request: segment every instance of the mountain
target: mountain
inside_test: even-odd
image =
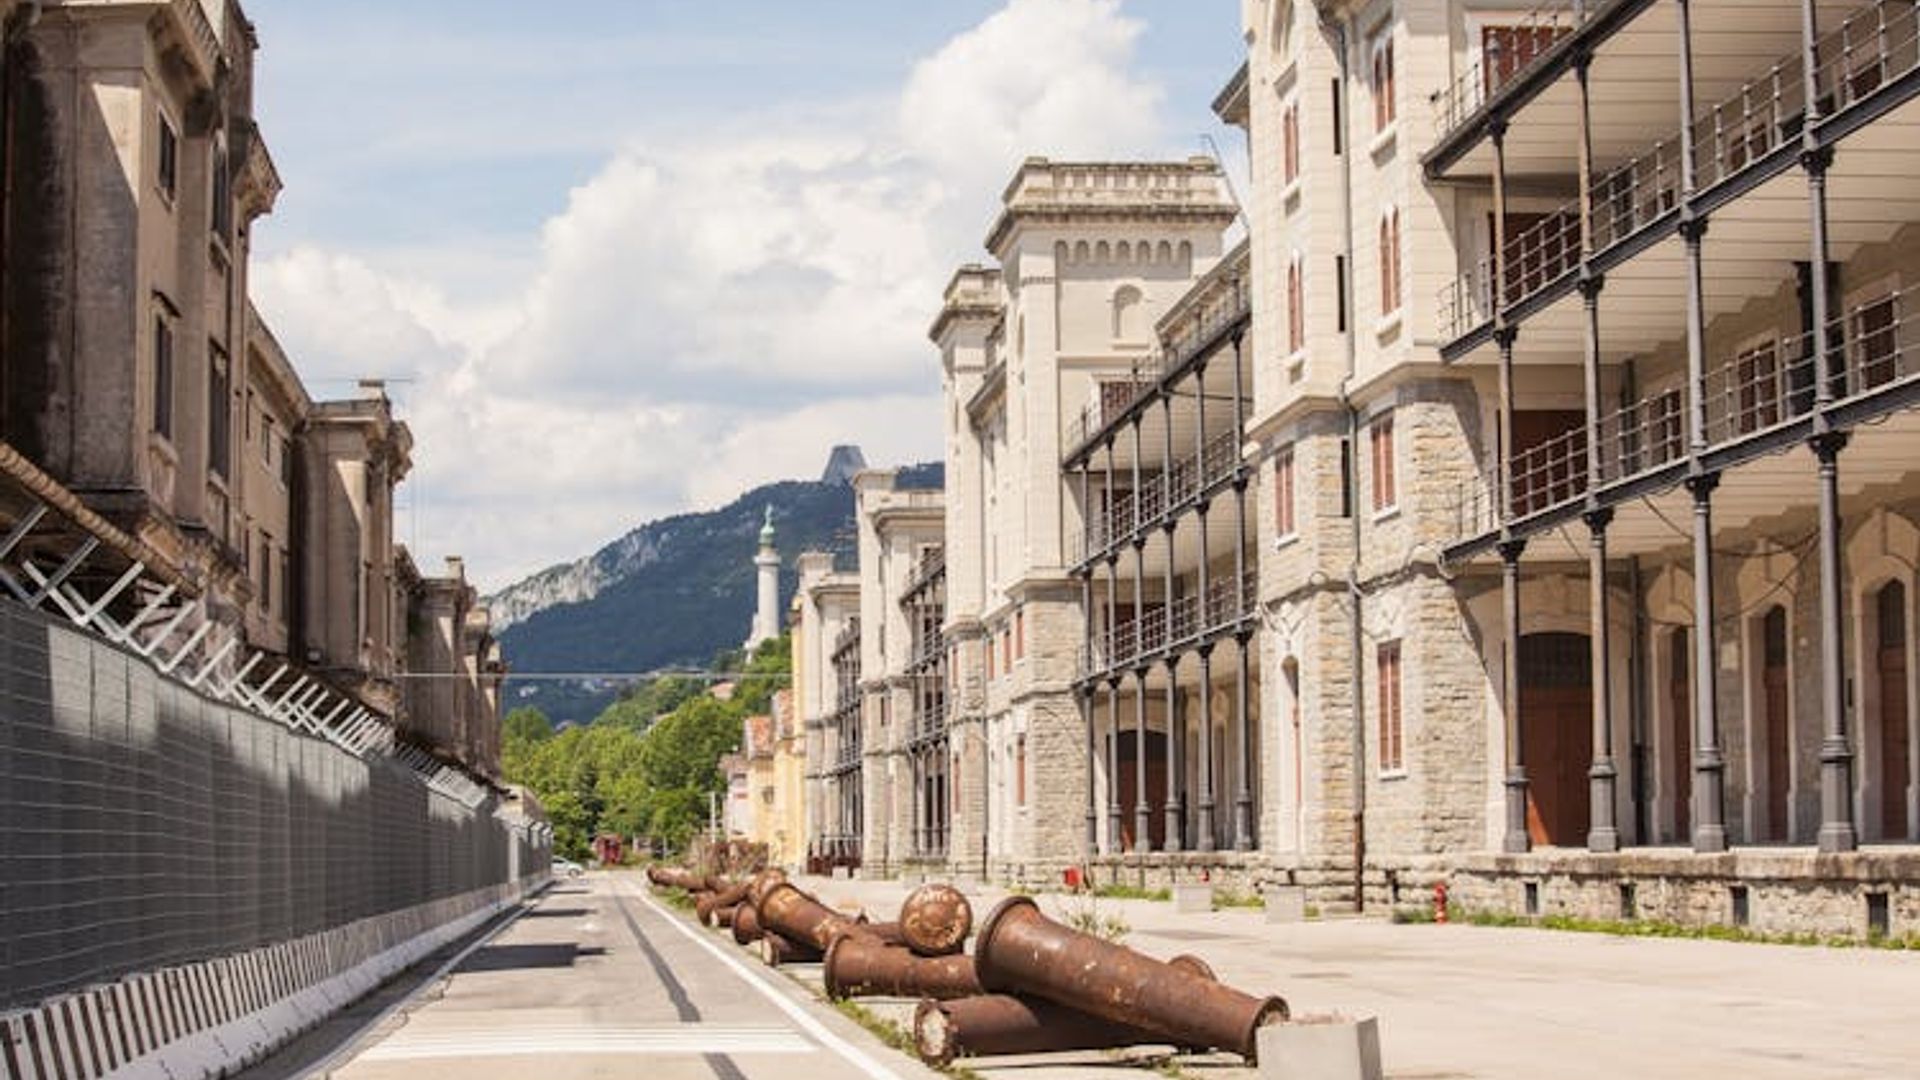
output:
[[[797,584],[792,559],[803,550],[832,550],[844,565],[851,565],[854,537],[852,474],[863,460],[857,447],[837,447],[820,481],[782,481],[753,489],[719,510],[678,515],[645,524],[582,560],[545,569],[487,598],[510,669],[521,674],[638,672],[706,663],[722,650],[737,648],[751,624],[755,585],[753,558],[765,510],[771,506],[781,558],[780,595],[783,614]],[[612,680],[508,680],[505,707],[538,706],[557,722],[587,722],[617,695],[622,685]],[[897,481],[901,487],[940,487],[944,467],[936,463],[903,468]]]

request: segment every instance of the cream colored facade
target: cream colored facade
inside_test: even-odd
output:
[[[1114,740],[1114,728],[1091,717],[1088,581],[1075,573],[1087,528],[1087,491],[1061,467],[1074,442],[1114,399],[1108,387],[1135,384],[1160,360],[1159,325],[1223,259],[1223,233],[1236,214],[1219,167],[1207,159],[1158,163],[1059,163],[1032,158],[1015,173],[986,244],[996,266],[962,268],[949,286],[931,335],[941,355],[947,414],[946,626],[951,663],[957,757],[953,830],[955,863],[997,876],[1047,882],[1094,853],[1118,853],[1117,837],[1090,814],[1119,794],[1100,743]]]
[[[768,846],[770,863],[798,871],[803,867],[808,839],[805,731],[799,713],[800,688],[796,685],[773,695],[771,710],[772,740],[765,789],[769,806],[761,817],[761,838]]]
[[[910,863],[939,865],[945,862],[945,779],[948,767],[944,715],[926,695],[939,692],[939,675],[926,664],[937,644],[924,633],[906,602],[924,558],[941,547],[945,521],[943,491],[898,488],[894,470],[864,470],[853,478],[859,566],[858,573],[862,764],[861,873],[886,877]]]
[[[1386,902],[1445,877],[1471,906],[1854,932],[1920,919],[1915,838],[1914,584],[1904,561],[1920,484],[1901,451],[1916,423],[1905,315],[1920,257],[1920,207],[1904,184],[1916,114],[1912,7],[1878,2],[1594,4],[1538,10],[1449,2],[1299,3],[1245,0],[1248,67],[1219,106],[1251,132],[1255,446],[1258,474],[1265,716],[1270,871],[1303,883],[1330,902]]]
[[[804,552],[797,557],[798,584],[792,626],[796,703],[804,741],[806,868],[821,873],[835,866],[859,867],[861,852],[862,757],[860,715],[860,587],[857,573],[836,570],[830,552]]]

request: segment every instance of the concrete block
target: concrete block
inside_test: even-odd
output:
[[[1257,1040],[1260,1080],[1382,1080],[1383,1075],[1377,1019],[1370,1017],[1352,1017],[1336,1014],[1295,1017],[1290,1022],[1261,1028]]]
[[[1306,914],[1306,892],[1303,886],[1276,886],[1262,890],[1267,923],[1287,923],[1304,921]]]
[[[1172,898],[1176,913],[1206,913],[1214,910],[1214,895],[1213,886],[1209,884],[1200,883],[1196,884],[1177,884],[1172,887]]]
[[[831,875],[833,880],[852,880],[852,875],[850,868],[843,866],[836,866],[832,868]]]

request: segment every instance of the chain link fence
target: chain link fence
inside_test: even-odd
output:
[[[540,827],[502,815],[498,799],[443,790],[401,760],[381,754],[357,754],[331,740],[209,696],[160,671],[146,658],[21,604],[0,600],[0,940],[0,1011],[131,974],[226,955],[542,872],[547,856]]]

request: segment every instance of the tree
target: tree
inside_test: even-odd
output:
[[[548,717],[539,708],[523,707],[510,711],[502,721],[503,742],[540,742],[553,736],[553,727]]]

